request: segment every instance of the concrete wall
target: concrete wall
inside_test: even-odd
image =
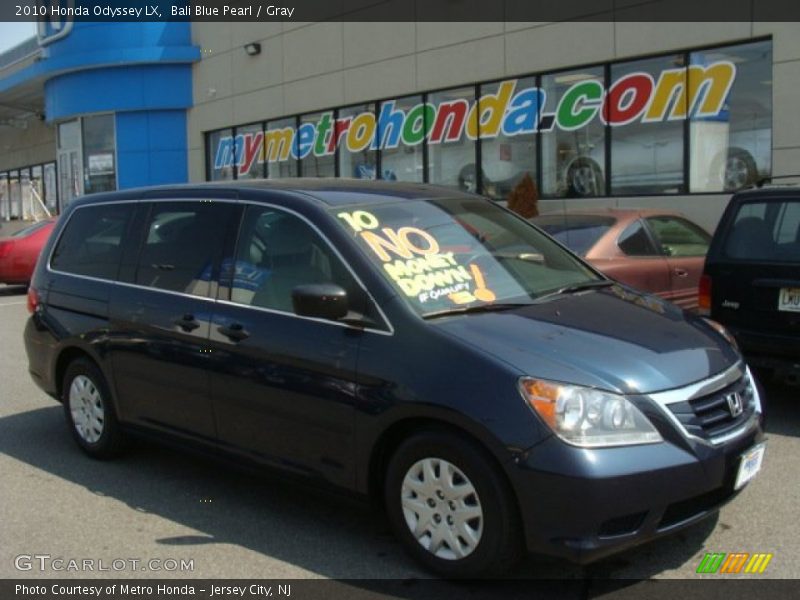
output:
[[[35,118],[28,118],[27,123],[27,129],[19,129],[0,125],[0,172],[22,167],[54,161],[56,157],[56,128],[46,124]]]
[[[188,113],[189,180],[204,180],[203,132],[237,124],[461,84],[708,45],[736,42],[773,35],[774,71],[774,134],[773,173],[779,174],[800,172],[800,119],[795,118],[800,101],[800,33],[797,23],[633,23],[605,22],[533,23],[321,23],[308,24],[250,23],[193,23],[193,42],[201,48],[202,60],[194,66],[194,107]],[[689,197],[625,198],[624,203],[634,202],[639,206],[668,206],[680,208],[708,227],[714,227],[726,197],[700,195]],[[260,41],[262,53],[252,58],[243,51],[244,44]],[[615,199],[597,199],[592,204],[619,204]]]

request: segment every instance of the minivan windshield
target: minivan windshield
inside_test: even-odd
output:
[[[580,290],[607,282],[534,227],[490,202],[479,198],[453,198],[377,203],[341,207],[331,211],[338,221],[354,238],[377,269],[420,315],[427,317],[458,312],[496,310],[532,303],[547,296]]]

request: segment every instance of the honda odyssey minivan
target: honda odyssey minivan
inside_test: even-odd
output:
[[[68,426],[78,445],[92,458],[114,457],[130,435],[143,432],[210,449],[245,463],[285,470],[379,499],[398,538],[425,566],[445,576],[473,576],[507,571],[526,549],[587,562],[697,522],[736,495],[758,472],[764,455],[761,393],[723,327],[609,280],[531,224],[485,198],[427,185],[368,181],[292,179],[165,187],[98,194],[75,201],[63,214],[36,267],[30,290],[25,342],[32,377],[43,390],[63,403]]]

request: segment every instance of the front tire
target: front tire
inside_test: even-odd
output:
[[[441,576],[458,578],[502,574],[513,568],[522,555],[518,510],[511,491],[499,468],[478,445],[453,433],[432,431],[416,435],[401,444],[389,462],[384,492],[388,518],[396,536],[401,540],[408,552],[430,570]]]
[[[74,439],[81,449],[93,458],[102,459],[112,458],[123,450],[125,443],[124,435],[119,426],[111,399],[109,387],[102,373],[94,363],[84,357],[71,362],[65,372],[62,389],[62,398],[67,422]]]

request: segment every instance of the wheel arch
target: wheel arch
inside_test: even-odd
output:
[[[88,349],[80,346],[67,346],[60,351],[56,359],[54,366],[54,380],[56,392],[56,396],[59,401],[63,401],[63,381],[66,371],[70,364],[79,359],[84,358],[94,364],[100,371],[105,378],[111,394],[111,400],[114,404],[116,409],[116,398],[114,397],[112,381],[103,365],[101,360]]]
[[[366,492],[375,506],[382,506],[386,469],[393,454],[402,443],[412,435],[422,432],[442,432],[459,436],[479,449],[496,468],[499,475],[506,484],[514,499],[514,503],[520,517],[522,513],[518,498],[497,448],[491,448],[481,436],[465,427],[435,416],[408,416],[394,421],[380,433],[372,446],[366,471]]]

